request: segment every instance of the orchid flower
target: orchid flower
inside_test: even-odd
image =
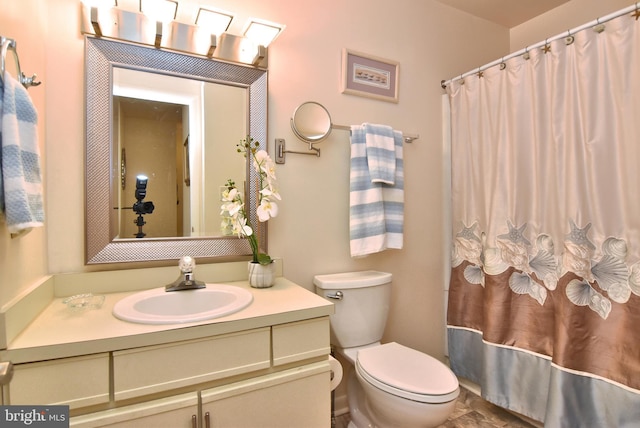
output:
[[[252,158],[251,162],[258,175],[259,189],[256,213],[260,222],[265,222],[278,215],[278,206],[274,200],[282,200],[277,190],[275,168],[275,164],[266,151],[258,148],[260,144],[250,137],[248,137],[237,145],[237,151],[243,154],[246,159]],[[252,251],[254,262],[265,264],[271,263],[271,259],[268,255],[259,252],[259,246],[257,236],[248,219],[242,195],[237,189],[233,180],[227,180],[226,188],[222,193],[221,217],[222,215],[221,230],[226,234],[237,234],[240,238],[244,237],[248,238]]]

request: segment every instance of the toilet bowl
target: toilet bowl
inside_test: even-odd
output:
[[[355,374],[365,396],[366,413],[372,426],[383,427],[434,427],[443,423],[454,410],[459,391],[458,379],[443,363],[428,355],[396,343],[392,342],[359,351],[355,364]]]
[[[459,392],[458,380],[447,366],[433,357],[395,342],[380,344],[388,310],[391,280],[391,274],[374,271],[366,271],[327,275],[319,275],[313,278],[317,293],[333,301],[335,305],[335,313],[331,317],[332,345],[353,367],[349,373],[347,395],[351,417],[350,428],[388,428],[392,427],[413,428],[429,428],[442,424],[453,411]]]

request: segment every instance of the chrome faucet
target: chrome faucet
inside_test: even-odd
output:
[[[195,264],[195,259],[189,256],[183,256],[179,262],[179,266],[181,273],[179,277],[172,283],[167,285],[165,288],[166,292],[198,289],[207,287],[204,282],[195,280],[194,273],[196,262]]]

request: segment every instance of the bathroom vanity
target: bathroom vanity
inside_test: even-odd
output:
[[[96,310],[75,311],[65,306],[60,298],[54,298],[36,318],[0,352],[0,359],[14,363],[14,378],[3,390],[3,404],[48,405],[70,405],[71,427],[121,427],[326,427],[330,425],[329,315],[334,312],[332,303],[281,277],[271,289],[253,289],[244,281],[227,283],[251,290],[254,301],[245,309],[227,316],[197,323],[162,325],[135,324],[117,319],[112,314],[113,304],[133,292],[107,293],[103,306]]]

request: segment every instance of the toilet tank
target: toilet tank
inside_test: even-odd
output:
[[[370,344],[381,340],[387,319],[389,309],[392,274],[388,273],[375,271],[360,271],[314,276],[315,292],[333,302],[335,306],[335,313],[330,317],[331,329],[331,343],[341,348],[348,348]]]

